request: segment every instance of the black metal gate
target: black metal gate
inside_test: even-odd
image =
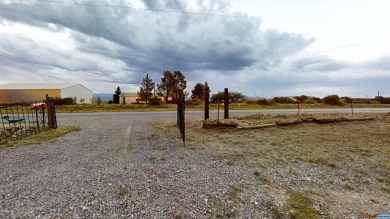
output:
[[[184,97],[179,100],[178,99],[177,106],[177,124],[180,131],[182,138],[184,144],[185,142],[185,99]]]
[[[46,101],[23,102],[3,105],[0,105],[0,144],[6,143],[10,140],[14,140],[23,137],[39,133],[48,129],[57,128],[56,114],[55,110],[55,106],[54,102],[52,98],[47,98]]]

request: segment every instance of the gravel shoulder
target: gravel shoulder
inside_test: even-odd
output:
[[[189,147],[184,147],[180,140],[178,130],[174,126],[157,132],[153,125],[157,122],[169,124],[176,119],[171,117],[161,118],[140,117],[113,118],[69,118],[60,120],[59,124],[80,126],[81,130],[39,145],[22,146],[0,149],[0,218],[197,218],[214,218],[222,216],[238,216],[237,212],[243,212],[239,215],[250,217],[258,214],[269,218],[269,211],[261,206],[267,204],[260,195],[250,196],[251,206],[244,206],[237,195],[242,190],[235,184],[240,184],[244,178],[248,187],[257,187],[258,181],[249,175],[243,175],[240,169],[229,167],[220,159]],[[165,135],[165,132],[178,132]]]

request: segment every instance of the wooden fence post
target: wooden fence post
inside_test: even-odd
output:
[[[224,101],[224,119],[228,119],[229,117],[229,95],[228,88],[225,88]]]
[[[209,93],[209,88],[207,87],[206,86],[204,90],[205,92],[205,99],[204,114],[204,120],[210,119],[209,118],[209,103],[210,105],[209,98],[210,100]]]

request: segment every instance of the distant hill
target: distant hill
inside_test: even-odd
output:
[[[113,94],[99,93],[93,93],[93,95],[92,95],[94,99],[98,98],[99,96],[101,99],[102,100],[112,100],[113,98]]]

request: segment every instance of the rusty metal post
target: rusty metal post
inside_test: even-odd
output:
[[[229,95],[228,88],[225,88],[224,99],[224,119],[228,119],[229,117]]]
[[[46,94],[46,100],[45,102],[47,106],[48,123],[48,128],[51,129],[53,128],[53,120],[51,112],[51,106],[52,108],[50,98],[49,99],[48,94]]]
[[[209,118],[209,103],[210,105],[209,98],[210,100],[209,93],[209,88],[207,87],[206,86],[204,90],[205,92],[205,99],[204,114],[204,120],[210,119]]]

